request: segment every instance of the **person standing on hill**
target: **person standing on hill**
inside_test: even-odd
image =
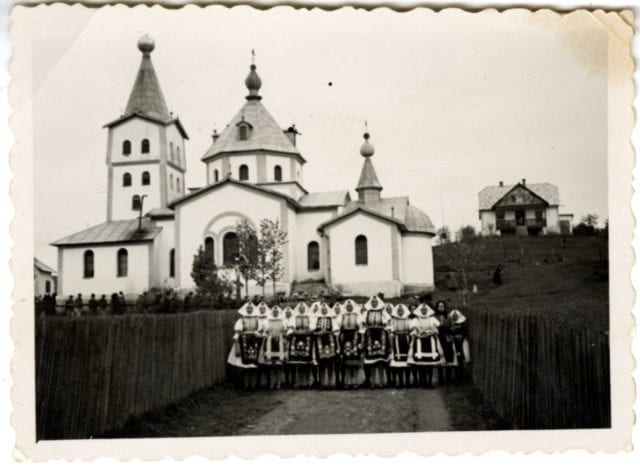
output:
[[[493,276],[493,281],[494,285],[499,286],[503,285],[502,284],[502,279],[501,275],[503,268],[504,267],[500,264],[499,263],[495,270]]]
[[[457,355],[453,335],[451,331],[449,319],[448,320],[449,311],[445,302],[441,300],[436,303],[436,312],[435,317],[440,324],[438,327],[438,333],[443,352],[443,362],[438,368],[438,379],[441,384],[451,381],[453,374],[453,370],[457,365]]]

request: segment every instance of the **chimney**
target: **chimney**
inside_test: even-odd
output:
[[[499,186],[502,187],[503,187],[503,181],[499,181]]]
[[[214,129],[212,136],[211,136],[214,143],[216,142],[219,137],[219,134],[218,134],[216,129]]]
[[[295,126],[295,124],[293,124],[287,129],[283,131],[286,136],[295,147],[296,144],[296,136],[299,134]]]
[[[522,180],[522,185],[526,186],[526,180],[524,177]]]

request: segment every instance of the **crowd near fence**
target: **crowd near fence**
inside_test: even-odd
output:
[[[238,318],[235,310],[182,313],[160,315],[132,315],[93,317],[42,316],[36,323],[36,424],[37,439],[77,439],[97,437],[122,426],[130,418],[175,402],[198,390],[224,382],[227,376],[226,359],[231,346],[234,322]]]
[[[469,312],[469,332],[471,340],[472,374],[474,382],[485,398],[500,415],[516,429],[550,429],[610,427],[611,423],[609,340],[605,333],[592,331],[579,326],[559,326],[553,319],[515,312],[505,314],[487,311]]]

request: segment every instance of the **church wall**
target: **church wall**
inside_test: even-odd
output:
[[[326,276],[327,261],[326,256],[326,248],[317,231],[318,226],[335,215],[336,211],[332,209],[324,210],[299,212],[297,215],[297,221],[295,247],[295,281],[314,280],[323,280]],[[320,269],[315,271],[308,271],[307,247],[311,241],[315,241],[319,243],[320,247]]]
[[[186,161],[185,142],[176,125],[172,124],[166,128],[167,154],[167,160],[177,165],[184,170],[186,170]],[[171,144],[173,144],[173,159],[171,153]]]
[[[125,162],[149,160],[156,160],[160,159],[161,152],[160,143],[160,125],[149,121],[138,118],[133,118],[111,128],[113,141],[111,157],[111,162]],[[150,143],[150,152],[146,154],[141,154],[141,141],[145,138],[149,139]],[[123,141],[128,140],[131,142],[131,152],[129,156],[123,155],[122,151]]]
[[[132,197],[137,194],[140,195],[146,194],[148,196],[144,199],[143,210],[145,213],[154,208],[161,206],[160,199],[160,173],[158,164],[148,163],[138,163],[140,164],[124,165],[113,167],[112,215],[111,220],[122,220],[138,217],[140,211],[132,210]],[[142,185],[142,173],[147,170],[150,174],[150,185]],[[127,187],[123,187],[123,175],[128,172],[131,176],[131,186]]]
[[[404,233],[402,236],[402,255],[403,263],[402,278],[403,284],[415,287],[422,286],[427,290],[432,290],[434,286],[433,271],[434,273],[432,246],[432,237],[426,234],[410,233]]]
[[[219,171],[218,172],[218,181],[221,181],[226,176],[223,171],[222,164],[222,159],[217,159],[207,163],[207,185],[213,184],[216,182],[215,177],[215,170]]]
[[[373,293],[382,292],[386,295],[393,296],[401,294],[401,281],[393,279],[394,254],[392,248],[392,242],[393,232],[398,230],[395,225],[364,214],[360,213],[329,226],[326,230],[330,240],[331,284],[342,290],[345,294],[352,295],[358,294],[369,295]],[[368,246],[368,265],[355,265],[355,238],[361,234],[367,236]]]
[[[229,162],[231,175],[233,179],[239,180],[239,169],[241,165],[246,164],[249,170],[249,178],[246,182],[253,183],[258,183],[258,174],[257,155],[234,155],[229,158]],[[221,179],[224,177],[221,173]]]
[[[266,178],[265,182],[275,182],[274,173],[274,169],[277,164],[282,168],[282,181],[299,181],[298,174],[301,176],[301,164],[295,159],[296,158],[278,155],[266,155]]]
[[[261,194],[248,188],[228,184],[210,192],[196,197],[176,207],[177,235],[177,254],[178,284],[181,288],[190,289],[194,287],[190,274],[193,257],[200,245],[204,242],[205,234],[211,234],[214,238],[215,259],[218,264],[222,259],[222,238],[227,231],[233,230],[239,217],[245,215],[257,228],[261,219],[266,218],[274,220],[282,218],[281,204],[282,198]]]
[[[167,193],[168,201],[175,199],[185,194],[184,174],[172,167],[168,166],[166,172],[167,184]]]
[[[152,251],[152,270],[150,274],[150,282],[151,286],[168,287],[176,287],[176,278],[170,276],[170,250],[175,247],[175,225],[174,220],[168,219],[164,220],[156,220],[155,224],[163,229],[155,238]]]
[[[88,298],[91,293],[95,293],[97,296],[121,291],[126,294],[138,294],[149,288],[149,272],[151,244],[146,243],[142,244],[129,244],[107,245],[60,248],[63,252],[61,257],[62,261],[62,269],[58,269],[63,278],[61,284],[62,291],[59,295],[66,296],[80,293]],[[124,277],[117,277],[117,253],[120,248],[126,248],[128,252],[128,275]],[[84,278],[84,252],[90,248],[94,253],[94,277],[88,279]]]

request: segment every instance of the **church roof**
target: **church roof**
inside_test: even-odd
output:
[[[382,185],[379,181],[372,162],[370,158],[365,158],[364,162],[356,189],[382,189]]]
[[[111,127],[133,117],[139,117],[163,124],[176,123],[184,138],[188,137],[178,118],[174,118],[168,109],[161,87],[151,60],[151,52],[156,46],[151,38],[145,35],[138,41],[138,47],[142,53],[142,59],[126,107],[124,114],[117,119],[106,124],[105,127]]]
[[[311,193],[304,195],[297,201],[301,208],[319,207],[329,207],[342,206],[350,201],[350,196],[348,191],[344,190],[342,191],[320,192]]]
[[[560,205],[558,186],[547,183],[527,183],[526,185],[519,183],[516,185],[504,185],[490,186],[485,188],[479,192],[479,210],[492,210],[494,205],[503,197],[518,185],[523,187],[529,190],[544,200],[550,205]]]
[[[50,267],[46,264],[37,258],[34,257],[34,268],[41,272],[48,273],[53,275],[57,275],[57,274],[56,270]]]
[[[347,203],[345,211],[341,214],[330,219],[319,226],[319,230],[360,211],[398,225],[401,231],[419,233],[435,234],[435,228],[428,215],[421,210],[415,207],[410,205],[408,197],[396,197],[392,198],[383,198],[375,202],[368,202],[365,204],[359,201],[351,201]]]
[[[157,226],[148,218],[143,216],[142,223],[142,231],[138,231],[138,218],[133,219],[114,221],[110,221],[97,225],[58,240],[52,243],[53,246],[63,246],[88,245],[133,242],[147,242],[153,240],[163,228]]]

